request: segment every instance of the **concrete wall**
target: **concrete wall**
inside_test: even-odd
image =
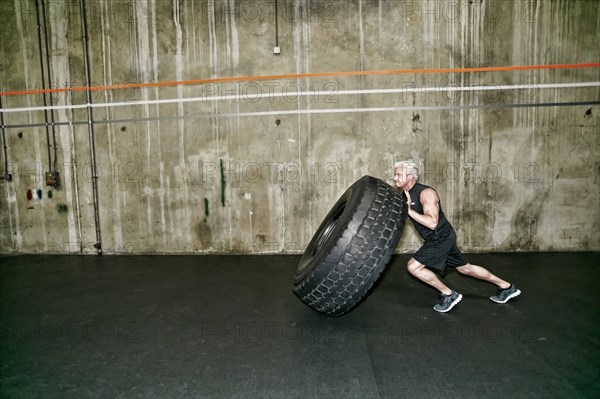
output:
[[[273,1],[141,0],[87,0],[91,86],[180,81],[230,77],[256,77],[242,80],[91,91],[93,129],[88,128],[88,109],[68,106],[88,104],[85,91],[53,92],[55,128],[46,130],[43,106],[43,95],[5,92],[44,88],[40,58],[35,0],[0,0],[0,74],[3,111],[28,108],[20,112],[3,112],[8,171],[14,179],[0,183],[0,253],[93,253],[100,237],[103,253],[301,253],[331,206],[352,182],[365,174],[391,180],[393,161],[411,158],[423,163],[422,181],[435,186],[465,251],[600,250],[600,160],[598,86],[550,88],[540,86],[600,81],[599,67],[451,73],[391,73],[345,76],[334,72],[590,63],[599,61],[600,2],[594,0],[470,1],[278,1],[277,22]],[[86,85],[79,1],[45,0],[51,87],[74,88]],[[61,173],[61,188],[46,187],[44,175],[51,159]],[[397,251],[412,252],[420,245],[412,227],[407,228]],[[350,90],[412,89],[407,92],[343,93]],[[304,77],[267,77],[333,71],[331,75]],[[93,178],[90,135],[95,146],[97,180]],[[462,91],[423,92],[435,88],[464,87]],[[167,99],[196,99],[188,102],[140,103]],[[276,22],[281,56],[274,55]],[[468,91],[471,86],[498,89]],[[94,199],[94,179],[97,183],[97,208]],[[130,101],[131,105],[101,106]],[[532,106],[546,103],[562,103],[554,106]]]

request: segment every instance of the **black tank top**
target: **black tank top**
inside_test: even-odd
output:
[[[439,211],[438,224],[435,230],[432,230],[416,221],[412,218],[410,218],[419,235],[425,240],[431,237],[436,232],[441,232],[452,228],[452,227],[446,218],[442,210],[441,201],[439,201],[438,204]],[[411,199],[411,208],[420,214],[423,214],[423,207],[420,198],[422,191],[431,187],[424,185],[420,183],[416,183],[409,191]]]

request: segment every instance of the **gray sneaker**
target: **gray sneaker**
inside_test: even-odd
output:
[[[505,303],[511,299],[521,294],[521,291],[513,284],[511,284],[511,286],[505,289],[498,289],[498,290],[497,294],[489,298],[494,302],[499,303]]]
[[[435,305],[434,308],[435,311],[444,313],[449,311],[457,304],[462,300],[462,295],[456,292],[457,291],[452,291],[451,295],[446,295],[442,294],[440,297],[441,300],[440,303]]]

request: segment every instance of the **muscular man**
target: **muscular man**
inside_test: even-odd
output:
[[[407,266],[408,270],[413,276],[437,289],[441,294],[441,301],[433,307],[435,311],[442,312],[448,312],[462,299],[462,295],[447,287],[436,275],[432,270],[443,272],[448,268],[454,268],[460,273],[489,282],[498,286],[498,293],[489,299],[497,303],[504,303],[522,293],[514,285],[494,275],[484,268],[467,262],[456,244],[456,234],[454,228],[448,221],[443,213],[439,198],[435,190],[417,182],[418,176],[418,165],[412,161],[401,161],[394,164],[394,179],[396,186],[404,191],[408,201],[408,215],[418,233],[424,241],[423,245],[408,262]]]

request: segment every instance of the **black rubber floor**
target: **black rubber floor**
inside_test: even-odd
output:
[[[0,397],[5,398],[486,398],[598,398],[600,391],[600,312],[599,299],[600,253],[472,254],[470,260],[517,284],[524,293],[514,301],[499,306],[487,298],[496,292],[494,286],[453,273],[444,280],[465,297],[449,314],[438,314],[431,308],[437,301],[437,292],[408,276],[405,266],[408,256],[394,256],[383,279],[366,301],[347,315],[333,319],[319,314],[299,301],[290,290],[298,256],[144,256],[96,257],[0,256],[1,343],[0,348]]]

